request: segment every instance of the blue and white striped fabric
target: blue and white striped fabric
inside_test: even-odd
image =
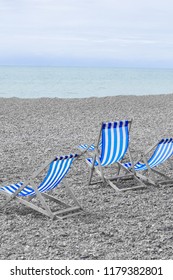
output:
[[[103,123],[102,126],[102,137],[101,142],[102,144],[101,149],[100,162],[102,166],[110,165],[119,161],[123,158],[127,151],[129,143],[129,126],[128,128],[129,123],[126,119],[125,121],[113,122]],[[92,158],[86,158],[87,162],[91,165],[93,160]],[[95,166],[97,166],[99,162],[95,161]]]
[[[89,145],[86,144],[82,144],[77,147],[79,148],[80,150],[83,150],[83,151],[85,150],[88,149],[88,151],[93,151],[95,148],[94,144],[91,145],[91,146],[89,147]],[[89,148],[88,148],[89,147]]]
[[[78,146],[79,149],[84,151],[84,150],[88,149],[88,151],[94,151],[95,149],[95,145],[93,144],[89,146],[90,145],[84,144],[82,144]],[[99,146],[100,150],[102,146],[102,143],[100,140]]]
[[[49,191],[55,188],[61,181],[67,173],[69,170],[74,158],[78,156],[77,154],[73,155],[72,154],[68,156],[57,157],[54,161],[53,160],[50,164],[47,174],[42,182],[38,187],[38,191],[40,192],[44,192]],[[10,194],[12,194],[19,188],[23,185],[23,182],[19,182],[19,183],[8,186],[1,187],[0,190],[5,191]],[[26,186],[18,195],[19,196],[28,196],[35,195],[35,193],[34,189],[30,186]]]
[[[152,168],[155,167],[164,162],[173,155],[173,140],[172,138],[162,139],[158,144],[155,150],[152,155],[148,161],[148,165]],[[148,169],[146,165],[146,164],[139,162],[135,164],[134,169],[137,171],[143,170],[147,170]],[[131,163],[129,162],[127,163],[123,163],[124,167],[129,168],[131,167]]]

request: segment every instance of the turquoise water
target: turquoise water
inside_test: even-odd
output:
[[[8,97],[31,98],[48,97],[71,98],[80,98],[96,96],[99,97],[121,95],[140,95],[173,93],[173,69],[157,69],[111,68],[80,68],[46,67],[10,67],[4,66],[0,68],[0,97]]]

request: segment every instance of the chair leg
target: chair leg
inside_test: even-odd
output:
[[[151,180],[156,183],[157,180],[156,180],[151,168],[150,167],[146,158],[143,154],[142,156],[143,160],[146,166],[148,171],[149,177],[151,177]]]
[[[65,185],[65,187],[67,191],[72,198],[76,205],[78,205],[82,210],[82,207],[79,202],[75,196],[73,192],[70,188],[69,186]]]
[[[102,168],[99,156],[98,151],[97,152],[97,157],[99,166],[99,170],[101,175],[101,178],[104,184],[105,180],[105,179]]]
[[[118,162],[118,166],[117,175],[119,175],[120,174],[121,166]]]
[[[96,154],[94,154],[92,165],[90,168],[90,172],[88,184],[90,185],[91,184],[91,180],[93,175],[93,173],[95,166],[94,168],[96,158]]]
[[[93,175],[94,167],[91,167],[90,169],[90,173],[88,183],[89,186],[91,184],[91,180]]]

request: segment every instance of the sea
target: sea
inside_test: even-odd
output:
[[[45,97],[56,98],[78,98],[99,97],[123,95],[156,95],[173,93],[173,69],[129,68],[103,67],[96,68],[96,67],[88,68],[90,67],[46,67],[0,66],[0,97],[8,98],[12,97],[23,98],[38,98]]]

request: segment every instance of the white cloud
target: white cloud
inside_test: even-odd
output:
[[[173,2],[170,0],[155,0],[151,1],[147,0],[87,0],[83,1],[79,0],[5,0],[0,0],[0,62],[7,57],[20,57],[21,53],[26,59],[35,54],[34,60],[37,56],[42,55],[42,59],[46,58],[46,62],[49,56],[57,58],[61,56],[68,57],[78,57],[85,62],[85,59],[89,57],[94,60],[94,57],[107,60],[126,59],[137,58],[143,60],[143,56],[157,60],[158,57],[163,56],[163,61],[165,57],[164,51],[167,57],[170,57],[170,63],[173,63],[173,57],[170,45],[172,46],[173,16],[172,18]]]

